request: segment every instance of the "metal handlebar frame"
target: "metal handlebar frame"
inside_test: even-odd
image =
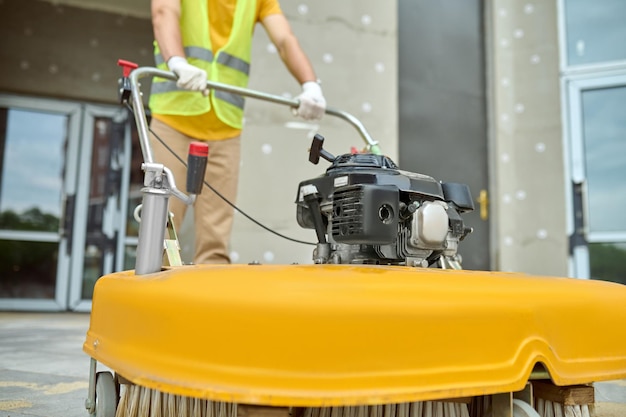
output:
[[[177,189],[173,176],[169,170],[161,164],[155,162],[149,139],[149,130],[141,92],[139,80],[148,76],[177,81],[176,74],[151,67],[142,67],[132,70],[128,76],[130,87],[130,98],[134,110],[139,139],[144,161],[142,168],[145,173],[144,183],[140,224],[135,267],[135,274],[140,275],[160,272],[163,262],[164,240],[167,222],[168,203],[169,197],[173,195],[187,204],[192,204],[195,199],[194,195],[188,196]],[[248,89],[215,82],[209,80],[206,87],[213,89],[267,101],[295,108],[299,107],[299,101]],[[365,142],[369,152],[380,154],[378,142],[374,141],[364,126],[355,116],[339,110],[327,107],[324,113],[343,119],[355,127]]]
[[[149,143],[148,129],[145,112],[143,105],[139,79],[149,76],[162,78],[174,81],[178,79],[174,73],[157,69],[152,67],[141,67],[134,70],[130,73],[130,81],[132,102],[135,112],[141,146],[145,162],[154,162],[152,152]],[[210,89],[213,89],[283,105],[293,108],[297,108],[300,105],[298,100],[283,97],[253,90],[216,82],[208,81],[206,86]],[[331,107],[326,107],[325,114],[337,117],[346,121],[356,129],[366,144],[366,148],[373,153],[380,154],[378,142],[373,140],[371,136],[361,121],[351,114]]]

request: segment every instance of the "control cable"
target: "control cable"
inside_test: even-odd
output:
[[[203,180],[204,185],[217,195],[221,199],[244,217],[263,229],[277,236],[292,242],[302,244],[315,246],[317,244],[289,237],[278,232],[263,224],[246,213],[225,197],[213,187],[205,180]],[[148,129],[161,144],[184,166],[187,167],[187,165],[183,159],[178,155],[166,144],[164,140],[157,135],[149,126]],[[126,105],[132,114],[134,115],[134,110],[127,102]]]

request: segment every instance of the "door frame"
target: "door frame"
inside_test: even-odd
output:
[[[60,198],[61,214],[59,232],[0,231],[0,239],[58,243],[58,256],[54,299],[16,298],[0,298],[0,310],[33,311],[63,311],[90,312],[92,303],[90,299],[82,299],[83,275],[87,226],[90,182],[83,179],[90,178],[93,147],[93,135],[96,117],[105,117],[124,124],[124,136],[115,163],[121,172],[119,195],[107,197],[103,231],[110,238],[117,232],[117,239],[114,254],[106,254],[104,275],[123,268],[125,248],[129,243],[125,233],[129,189],[131,150],[131,131],[128,112],[119,106],[111,105],[97,105],[53,99],[12,95],[0,93],[0,106],[33,111],[39,111],[69,116],[62,191]],[[73,213],[67,213],[67,200],[74,196]],[[72,229],[71,242],[67,232],[63,228],[63,224],[70,224]],[[72,215],[71,219],[64,220],[66,215]]]
[[[63,206],[67,196],[75,194],[77,180],[81,117],[81,104],[52,99],[26,97],[6,94],[0,94],[0,106],[52,113],[68,116],[67,146],[61,200],[61,224],[66,213]],[[0,231],[0,238],[8,240],[20,240],[46,242],[59,242],[56,277],[55,294],[54,299],[17,298],[6,298],[0,299],[0,310],[55,311],[67,310],[68,302],[67,298],[69,282],[70,258],[68,254],[68,240],[60,226],[58,233],[46,232]]]
[[[621,87],[626,87],[626,69],[587,73],[581,73],[565,76],[563,80],[564,108],[564,147],[568,155],[566,166],[568,171],[566,189],[568,206],[566,211],[567,217],[567,232],[570,237],[570,276],[585,279],[590,279],[590,262],[587,243],[602,242],[614,239],[626,240],[625,234],[620,232],[590,232],[587,222],[588,218],[589,208],[586,190],[586,174],[585,163],[583,110],[581,97],[583,92],[598,89]],[[577,196],[576,186],[580,189],[581,196]],[[577,198],[581,200],[577,205]]]
[[[78,175],[83,178],[89,178],[91,171],[91,165],[93,150],[93,134],[96,118],[101,117],[111,118],[113,122],[125,123],[124,136],[121,148],[121,160],[115,161],[119,165],[122,173],[119,194],[115,196],[107,196],[105,215],[103,222],[103,232],[112,239],[117,231],[117,241],[114,249],[115,255],[109,253],[105,255],[103,275],[119,270],[123,264],[126,216],[128,201],[128,183],[130,154],[128,150],[130,146],[130,131],[127,112],[119,106],[112,106],[86,104],[82,106],[83,110],[83,122],[81,128],[82,144],[79,157],[80,161]],[[90,188],[90,184],[87,180],[78,183],[77,191],[76,214],[73,219],[75,234],[71,257],[69,290],[68,297],[68,306],[71,310],[79,312],[90,312],[93,300],[82,298],[83,280],[83,270],[85,258],[85,245],[87,234],[87,222]]]

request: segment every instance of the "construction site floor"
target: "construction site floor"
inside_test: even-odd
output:
[[[81,350],[89,324],[89,314],[79,313],[26,313],[0,312],[0,417],[87,417],[84,405],[87,394],[89,370],[89,357]],[[594,383],[596,394],[596,417],[626,417],[626,380]]]

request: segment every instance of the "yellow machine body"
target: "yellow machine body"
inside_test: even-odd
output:
[[[205,265],[172,267],[156,274],[137,276],[131,271],[104,276],[96,283],[89,330],[83,347],[86,353],[133,383],[175,394],[231,402],[280,406],[320,406],[391,403],[483,395],[522,390],[537,364],[542,364],[556,385],[569,385],[604,380],[626,378],[626,285],[605,282],[504,273],[357,265]]]

